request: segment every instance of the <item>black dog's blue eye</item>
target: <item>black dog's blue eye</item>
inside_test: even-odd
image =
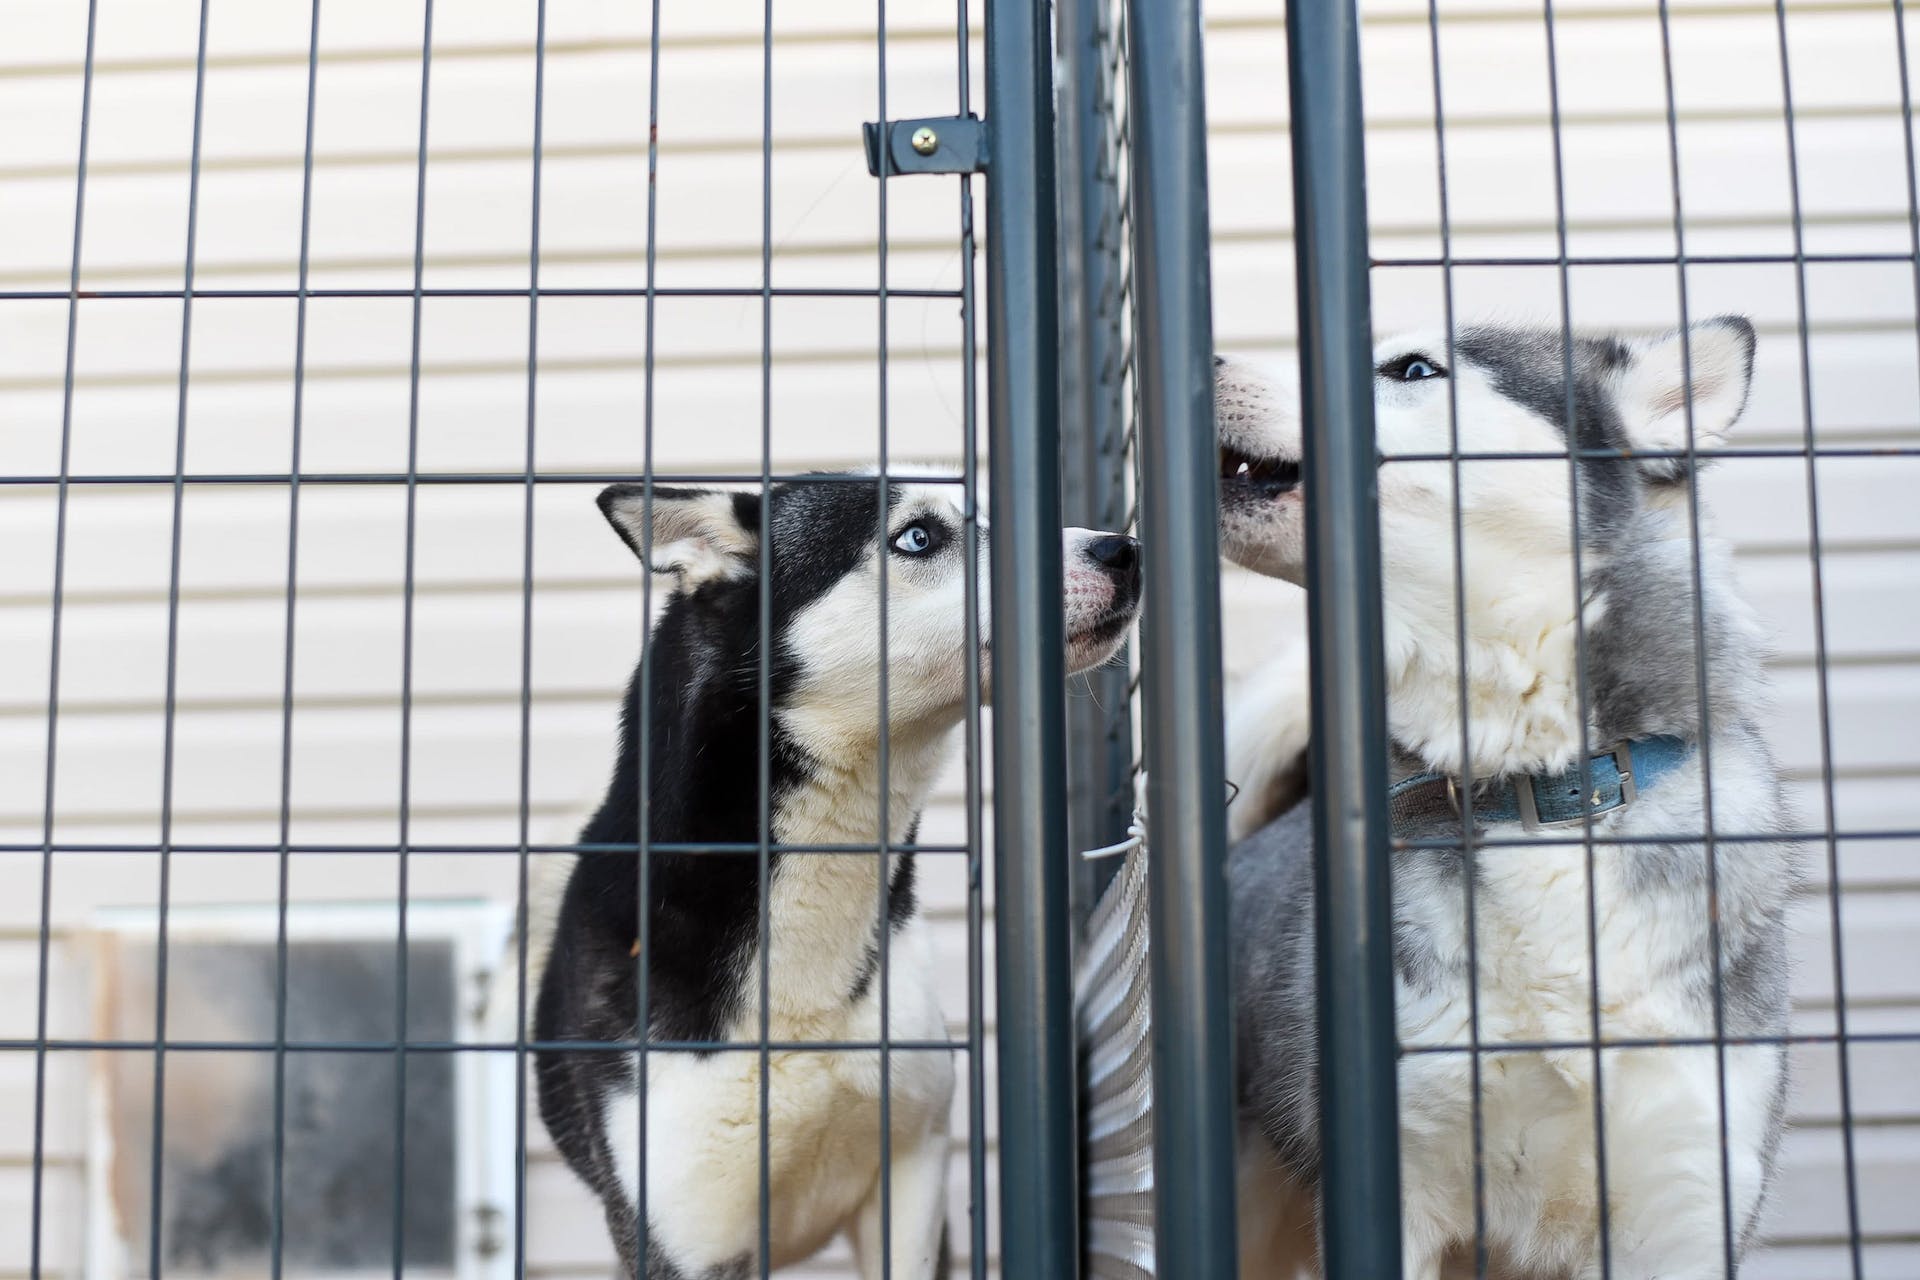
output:
[[[892,538],[892,547],[901,553],[912,556],[923,556],[933,549],[935,539],[925,526],[917,523],[907,526]]]
[[[1378,375],[1396,381],[1409,382],[1425,380],[1445,376],[1445,370],[1428,358],[1418,354],[1408,354],[1381,364],[1376,371]]]

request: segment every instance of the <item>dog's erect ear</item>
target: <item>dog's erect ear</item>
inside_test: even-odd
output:
[[[1745,318],[1731,315],[1711,318],[1633,347],[1631,360],[1615,373],[1617,403],[1631,448],[1650,452],[1685,453],[1690,425],[1695,449],[1708,451],[1722,445],[1745,407],[1752,377],[1756,339],[1753,327]],[[1685,457],[1650,458],[1643,464],[1652,478],[1663,480],[1683,479],[1687,471]]]
[[[648,507],[645,486],[638,484],[615,484],[602,491],[597,502],[613,528],[651,571],[676,574],[685,589],[716,579],[744,577],[751,573],[758,550],[759,494],[679,487],[653,486],[651,498],[651,539],[647,533]]]

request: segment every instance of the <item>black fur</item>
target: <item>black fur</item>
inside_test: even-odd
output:
[[[1600,550],[1611,550],[1637,510],[1642,482],[1675,483],[1688,479],[1687,460],[1637,458],[1605,382],[1633,360],[1633,349],[1612,336],[1574,335],[1571,362],[1560,330],[1478,326],[1462,330],[1456,337],[1455,354],[1489,373],[1497,390],[1552,423],[1574,448],[1614,455],[1582,458],[1576,465],[1580,476],[1583,541]],[[1703,323],[1733,330],[1745,347],[1746,376],[1750,377],[1756,342],[1751,324],[1742,317],[1724,316]],[[1572,368],[1571,396],[1566,372]]]
[[[1603,379],[1628,361],[1628,348],[1614,338],[1575,336],[1572,364],[1573,377],[1569,396],[1567,353],[1561,334],[1556,330],[1510,329],[1490,326],[1465,329],[1456,338],[1457,355],[1489,373],[1497,390],[1554,425],[1573,448],[1584,451],[1613,450],[1619,458],[1584,458],[1576,465],[1581,484],[1580,507],[1583,541],[1597,548],[1607,548],[1637,502],[1641,473],[1630,451],[1626,433]]]
[[[769,721],[768,814],[813,766],[763,708],[761,698],[761,578],[757,561],[738,578],[709,582],[669,597],[624,700],[618,757],[604,802],[580,835],[584,845],[638,846],[644,813],[649,844],[756,844],[764,837],[760,752],[762,719]],[[743,961],[758,937],[760,854],[752,852],[655,852],[649,858],[646,966],[650,1042],[719,1040],[739,1012],[752,977]],[[639,863],[634,852],[587,852],[579,857],[564,892],[534,1013],[534,1036],[540,1041],[633,1041],[638,1013]],[[755,538],[771,523],[769,633],[774,637],[768,689],[775,709],[793,686],[799,659],[778,641],[800,610],[826,592],[882,540],[878,488],[840,481],[776,486],[764,522],[759,494],[734,495],[733,516]],[[541,1117],[570,1165],[601,1197],[628,1275],[634,1273],[636,1225],[618,1183],[601,1118],[606,1093],[631,1086],[633,1054],[585,1047],[538,1052],[535,1067]],[[889,888],[888,925],[898,929],[915,911],[912,855],[903,855]],[[601,496],[603,512],[638,497],[638,486],[616,486]],[[649,1249],[649,1275],[678,1277],[668,1260]],[[769,876],[777,877],[786,858],[810,855],[770,853]],[[642,738],[647,744],[648,786],[640,789]],[[868,972],[847,996],[857,1000],[872,976]],[[685,496],[683,491],[655,488],[655,499]],[[900,499],[897,487],[887,494],[888,511]],[[631,546],[637,539],[613,520]]]

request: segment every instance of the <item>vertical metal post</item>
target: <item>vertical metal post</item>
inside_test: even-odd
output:
[[[1197,0],[1129,0],[1129,116],[1133,133],[1132,185],[1142,529],[1146,594],[1142,626],[1143,718],[1148,794],[1157,1270],[1164,1275],[1203,1280],[1237,1275],[1234,1148],[1235,1094],[1226,893],[1223,710],[1218,569],[1218,457],[1214,425],[1208,205],[1200,14]]]
[[[1088,528],[1119,530],[1126,517],[1124,421],[1117,392],[1124,339],[1119,327],[1118,178],[1106,155],[1111,102],[1106,65],[1108,0],[1059,0],[1056,9],[1057,136],[1061,323],[1060,399],[1063,466],[1062,504],[1065,522]],[[1108,845],[1123,838],[1131,815],[1131,717],[1127,668],[1116,662],[1070,679],[1065,728],[1075,747],[1068,761],[1069,833],[1075,850]],[[1075,918],[1083,920],[1120,865],[1118,859],[1074,861]]]
[[[1048,9],[1040,0],[987,0],[986,75],[991,164],[987,208],[993,748],[1003,1274],[1067,1280],[1077,1274],[1076,1070],[1071,985],[1063,714],[1064,658],[1059,484],[1058,301],[1055,280],[1056,230]]]
[[[1373,418],[1367,227],[1357,12],[1352,0],[1287,7],[1294,177],[1308,562],[1309,635],[1313,664],[1311,781],[1316,849],[1324,1274],[1331,1280],[1371,1280],[1400,1274],[1397,1102],[1388,831],[1376,449]]]

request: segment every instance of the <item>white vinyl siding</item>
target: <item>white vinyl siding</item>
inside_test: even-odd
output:
[[[873,4],[829,0],[775,6],[772,106],[762,100],[762,6],[671,0],[661,6],[657,284],[745,294],[657,300],[651,449],[659,469],[759,471],[763,217],[776,287],[874,288],[879,206],[857,129],[880,111]],[[565,842],[605,784],[618,701],[641,631],[637,567],[592,506],[593,483],[540,486],[528,567],[523,486],[422,484],[416,512],[409,841],[442,850],[518,844],[523,766],[529,838]],[[1806,822],[1823,827],[1821,638],[1838,828],[1876,832],[1920,827],[1920,458],[1828,458],[1815,467],[1826,629],[1816,630],[1804,459],[1724,460],[1704,485],[1748,593],[1779,640],[1774,740]],[[322,0],[309,284],[400,293],[308,303],[300,456],[308,473],[407,470],[421,1]],[[306,484],[300,493],[289,835],[301,847],[398,842],[406,492],[403,486]],[[182,511],[171,836],[180,845],[279,841],[289,493],[282,484],[188,485]],[[54,832],[61,841],[149,845],[160,839],[173,496],[170,484],[76,485],[68,495]],[[0,289],[56,295],[0,301],[0,475],[58,473],[86,5],[0,0]],[[547,3],[539,278],[543,288],[639,288],[646,280],[649,5],[608,0]],[[535,5],[480,0],[435,5],[423,259],[427,288],[525,289],[531,244]],[[191,0],[99,0],[81,289],[180,289],[184,279],[198,5]],[[193,284],[203,291],[297,285],[309,6],[212,0]],[[1278,5],[1224,0],[1207,6],[1216,333],[1222,349],[1288,353],[1294,324],[1283,22]],[[1690,0],[1671,19],[1687,254],[1725,256],[1794,252],[1777,28],[1770,4]],[[1551,257],[1558,251],[1545,37],[1539,6],[1516,0],[1441,4],[1451,251],[1457,258]],[[1651,0],[1556,4],[1567,249],[1574,259],[1675,253],[1659,25]],[[1806,252],[1910,254],[1913,234],[1891,4],[1788,4]],[[1912,261],[1806,265],[1814,437],[1833,447],[1920,446],[1920,354]],[[420,471],[519,475],[529,460],[529,306],[524,296],[429,298],[422,307],[417,432]],[[631,474],[646,457],[643,301],[549,296],[539,303],[531,456],[541,471]],[[181,303],[103,298],[79,304],[70,467],[76,475],[171,475],[180,407]],[[186,469],[228,476],[284,474],[292,450],[296,303],[202,297],[192,305]],[[777,298],[770,313],[772,469],[870,463],[878,447],[880,306],[870,298]],[[37,843],[43,823],[56,499],[53,488],[0,487],[0,844]],[[1379,258],[1440,256],[1430,37],[1423,0],[1376,0],[1364,8],[1369,200]],[[1920,1043],[1862,1043],[1850,1053],[1859,1205],[1870,1276],[1920,1278]],[[1849,1025],[1858,1032],[1920,1032],[1920,841],[1877,839],[1839,844]],[[1755,1278],[1847,1274],[1837,1055],[1813,1044],[1796,1049],[1795,1122]],[[954,299],[895,298],[887,307],[887,435],[895,458],[952,459],[962,454],[960,309]],[[1748,312],[1762,333],[1754,399],[1735,443],[1791,450],[1804,441],[1795,267],[1720,262],[1689,270],[1689,310]],[[49,1031],[76,1039],[96,1032],[88,932],[104,909],[154,905],[155,857],[62,853],[53,866]],[[43,1258],[48,1276],[77,1277],[88,1235],[86,1055],[48,1060]],[[529,1118],[527,1266],[549,1280],[608,1274],[600,1215]],[[889,3],[887,111],[893,117],[951,114],[959,92],[951,2]],[[962,275],[956,183],[912,178],[888,186],[888,285],[955,290]],[[34,1126],[34,1054],[0,1052],[0,1280],[25,1278]],[[0,852],[0,1037],[35,1035],[42,859]],[[1650,330],[1677,322],[1673,267],[1574,265],[1567,269],[1576,324]],[[174,904],[272,903],[279,878],[272,855],[180,852],[170,860]],[[1558,267],[1460,267],[1457,314],[1559,320]],[[401,866],[393,853],[292,857],[295,902],[391,903]],[[430,851],[406,859],[415,901],[514,896],[517,856]],[[930,857],[923,878],[955,1031],[965,1022],[965,877],[959,859]],[[1824,864],[1800,912],[1799,1027],[1821,1033],[1835,1022],[1833,948]],[[1293,592],[1234,572],[1226,579],[1231,671],[1246,670],[1299,607]],[[1439,318],[1442,273],[1431,265],[1373,273],[1379,329]],[[958,767],[937,794],[922,837],[959,841],[967,828]],[[953,1240],[967,1241],[965,1161],[955,1150]],[[522,627],[530,627],[529,739],[522,762]],[[762,114],[772,119],[771,208],[763,215]],[[802,1275],[850,1275],[841,1247]]]

